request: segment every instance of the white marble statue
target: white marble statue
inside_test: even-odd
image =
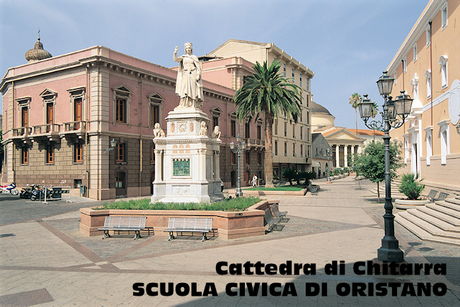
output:
[[[207,125],[205,121],[202,121],[201,123],[201,127],[199,135],[202,136],[207,136],[208,132],[208,130]]]
[[[220,139],[221,133],[219,126],[215,126],[214,129],[214,130],[211,135],[212,137],[213,138]]]
[[[180,96],[180,100],[179,107],[184,108],[200,108],[203,100],[203,89],[201,75],[202,70],[201,68],[201,64],[196,56],[192,54],[193,48],[191,43],[185,43],[184,47],[185,49],[185,54],[179,57],[177,57],[178,46],[176,46],[173,57],[174,61],[179,63],[175,92]]]
[[[159,137],[165,137],[165,134],[159,123],[155,123],[153,132],[154,134],[154,138]]]

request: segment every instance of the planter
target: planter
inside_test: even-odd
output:
[[[427,204],[431,203],[431,201],[427,199],[412,200],[402,199],[395,199],[395,207],[399,209],[409,209],[414,208],[419,206],[423,206]]]
[[[89,208],[80,208],[81,217],[80,230],[84,235],[93,236],[102,235],[103,231],[98,231],[98,228],[103,226],[105,217],[110,216],[147,216],[146,227],[153,229],[154,235],[159,236],[167,236],[168,234],[162,230],[167,229],[169,217],[196,217],[213,218],[213,228],[217,229],[218,236],[223,239],[234,239],[244,237],[263,235],[265,234],[264,219],[264,210],[274,203],[279,203],[279,201],[268,201],[264,200],[248,208],[248,211],[218,211],[162,210],[124,210],[118,209],[96,210]]]

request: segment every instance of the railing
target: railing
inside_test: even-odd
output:
[[[265,146],[265,141],[257,139],[251,139],[245,138],[244,140],[248,146]]]
[[[64,132],[68,132],[75,131],[79,130],[86,131],[86,129],[87,123],[84,121],[74,121],[72,122],[68,122],[64,123]]]
[[[13,133],[13,137],[26,136],[30,135],[32,132],[32,127],[21,127],[19,128],[14,128],[12,132]]]
[[[45,124],[43,125],[34,126],[33,129],[33,133],[36,134],[55,133],[59,133],[61,129],[62,124]]]

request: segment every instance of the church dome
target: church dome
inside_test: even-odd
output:
[[[311,112],[314,113],[322,113],[326,115],[332,115],[326,108],[321,105],[314,102],[312,102],[311,105]]]
[[[29,50],[25,53],[25,57],[28,62],[29,63],[34,62],[52,57],[52,55],[47,51],[43,49],[43,45],[40,41],[39,37],[36,43],[35,42],[34,48]]]

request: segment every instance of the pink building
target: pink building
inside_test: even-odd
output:
[[[73,187],[72,193],[78,194],[80,185],[87,187],[87,196],[94,199],[151,195],[155,164],[152,126],[157,122],[166,127],[165,117],[179,104],[179,98],[175,93],[176,71],[99,46],[94,47],[55,57],[47,55],[38,41],[34,52],[27,52],[29,63],[8,69],[0,84],[3,100],[3,136],[5,152],[2,182],[15,182],[19,186],[38,184]],[[235,68],[241,76],[240,81],[231,81],[217,73],[208,72],[203,76],[204,96],[203,111],[210,117],[212,127],[208,127],[209,132],[218,124],[222,133],[222,144],[220,156],[221,168],[220,172],[226,187],[236,186],[236,158],[227,145],[239,134],[247,139],[250,149],[245,156],[242,178],[256,174],[263,178],[263,144],[262,121],[240,124],[236,119],[233,98],[235,90],[231,82],[241,82],[243,74],[250,74],[252,64],[245,61],[244,65]],[[206,68],[214,62],[203,62]],[[240,59],[225,59],[230,63]]]

